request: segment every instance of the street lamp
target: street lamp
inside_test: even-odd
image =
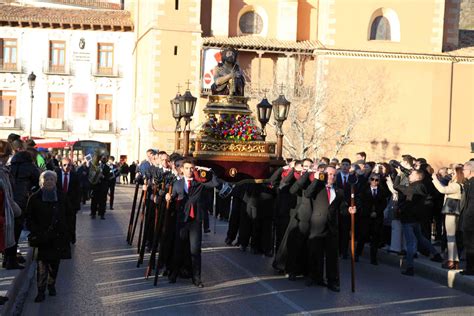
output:
[[[175,98],[171,99],[170,102],[172,113],[173,116],[176,121],[175,134],[175,151],[179,150],[180,144],[181,125],[180,122],[182,117],[180,103],[179,98],[181,95],[178,89],[178,91]]]
[[[197,100],[197,98],[192,95],[189,89],[190,81],[187,82],[188,88],[184,94],[178,97],[179,101],[180,113],[183,118],[184,118],[185,122],[184,135],[184,139],[183,156],[187,156],[189,153],[189,144],[190,126],[190,122],[194,113],[195,108]]]
[[[266,135],[265,127],[266,125],[269,121],[271,117],[272,110],[272,106],[269,102],[265,95],[261,102],[257,104],[257,113],[258,119],[262,127],[262,134],[261,134],[263,141],[265,141]]]
[[[277,159],[282,159],[283,137],[284,136],[282,128],[283,122],[287,119],[289,111],[290,105],[291,103],[287,100],[283,94],[283,86],[278,98],[272,102],[273,107],[274,117],[277,123],[277,129],[276,133],[277,139],[277,144],[276,153]]]
[[[34,93],[33,93],[35,85],[36,76],[32,71],[31,73],[28,77],[28,82],[31,93],[30,115],[29,130],[29,137],[31,140],[32,134],[32,125],[33,107]]]

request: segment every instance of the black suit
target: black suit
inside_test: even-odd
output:
[[[205,187],[212,188],[218,187],[220,184],[215,175],[210,182],[205,183],[201,183],[191,179],[191,186],[186,190],[186,179],[182,178],[176,181],[173,186],[172,198],[176,200],[176,214],[177,220],[175,244],[173,259],[174,262],[172,275],[175,279],[184,261],[184,253],[187,245],[189,245],[191,255],[193,278],[193,282],[197,283],[201,282],[201,250],[202,228],[202,220],[204,216],[203,212],[207,211],[200,202],[202,192]],[[194,217],[190,216],[194,212]]]
[[[75,243],[76,239],[76,214],[80,209],[81,197],[81,193],[80,182],[78,174],[74,171],[70,171],[68,177],[68,187],[67,192],[64,192],[63,187],[63,170],[56,170],[57,178],[57,190],[65,193],[67,201],[73,212],[72,233],[73,231],[72,242]]]
[[[333,187],[333,191],[331,191],[331,195],[332,203],[329,202],[325,182],[314,180],[305,192],[305,196],[311,199],[312,203],[312,208],[310,234],[308,242],[309,258],[309,277],[317,282],[323,282],[324,258],[326,263],[326,276],[329,284],[339,286],[338,238],[339,223],[338,222],[340,213],[343,218],[348,217],[347,205],[344,198],[344,190]]]
[[[370,249],[371,261],[376,261],[377,252],[380,241],[384,216],[384,211],[388,203],[389,191],[384,184],[378,185],[375,189],[375,197],[374,194],[374,189],[369,185],[367,183],[360,193],[359,222],[359,236],[356,251],[356,256],[361,256],[363,249],[365,243],[370,240]]]
[[[346,216],[339,216],[339,244],[340,254],[344,257],[342,258],[347,258],[350,238],[350,232],[351,226],[350,217]],[[342,172],[336,175],[336,180],[335,187],[342,190],[344,198],[346,205],[350,205],[351,195],[351,184],[354,185],[355,190],[355,194],[357,194],[357,186],[358,180],[357,176],[353,174],[349,174],[345,183],[344,184]],[[357,225],[357,219],[355,224]],[[357,232],[357,226],[356,230]]]

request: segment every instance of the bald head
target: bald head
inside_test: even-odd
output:
[[[465,178],[469,179],[473,177],[474,177],[474,161],[469,161],[465,163],[463,167],[463,173]]]

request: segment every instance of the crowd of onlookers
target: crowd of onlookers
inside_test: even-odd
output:
[[[406,275],[414,275],[414,259],[419,251],[422,255],[430,256],[432,261],[440,262],[444,269],[460,269],[460,257],[466,260],[465,270],[461,273],[470,275],[474,274],[474,260],[473,253],[474,241],[471,235],[473,230],[473,198],[474,189],[471,185],[474,178],[474,159],[465,163],[451,164],[436,171],[424,158],[417,158],[404,154],[401,161],[380,162],[366,161],[366,153],[359,152],[355,164],[346,158],[342,160],[323,158],[313,162],[308,159],[293,163],[294,169],[304,173],[306,167],[310,172],[323,171],[328,166],[335,166],[338,179],[353,179],[355,190],[355,204],[358,210],[356,217],[356,233],[357,245],[355,253],[356,262],[362,253],[365,243],[370,242],[370,259],[372,264],[377,264],[377,249],[384,246],[390,251],[404,255],[406,268],[402,273]],[[347,235],[342,231],[339,236],[341,237],[340,250],[342,258],[347,257]],[[342,222],[340,230],[348,230]],[[433,246],[439,246],[440,251]]]
[[[35,301],[40,302],[45,299],[46,288],[50,296],[56,295],[55,281],[57,276],[60,260],[71,258],[70,245],[76,243],[76,214],[87,200],[94,202],[94,193],[97,188],[90,180],[91,160],[73,161],[68,156],[63,157],[48,150],[35,148],[35,142],[31,139],[24,140],[18,135],[11,133],[6,141],[0,141],[0,205],[3,209],[0,213],[0,250],[3,255],[2,267],[8,270],[24,269],[25,259],[18,250],[18,242],[22,231],[29,232],[28,241],[31,246],[36,248],[38,294]],[[110,209],[113,209],[115,183],[133,183],[137,165],[134,161],[130,166],[124,161],[116,164],[113,156],[106,157],[105,162],[111,170],[110,177],[104,181],[106,185],[104,198],[110,200]],[[0,296],[0,305],[8,301],[7,297]]]

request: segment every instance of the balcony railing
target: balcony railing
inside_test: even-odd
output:
[[[13,63],[7,62],[2,59],[0,59],[0,72],[21,72],[21,68],[18,63]]]
[[[111,122],[107,120],[94,120],[90,122],[90,130],[91,132],[104,133],[113,133],[114,131],[112,122]]]
[[[63,131],[67,130],[67,127],[64,120],[61,118],[46,118],[44,124],[44,129],[48,131]]]
[[[98,77],[120,77],[120,73],[119,68],[117,65],[112,66],[114,67],[106,67],[96,66],[96,68],[92,70],[92,75]]]
[[[22,128],[21,125],[21,119],[18,119],[12,116],[0,116],[0,129],[3,130],[18,130]]]
[[[53,64],[49,62],[50,63],[46,63],[44,67],[44,73],[48,74],[63,75],[70,75],[71,73],[69,68],[68,65],[65,64],[61,65]]]

